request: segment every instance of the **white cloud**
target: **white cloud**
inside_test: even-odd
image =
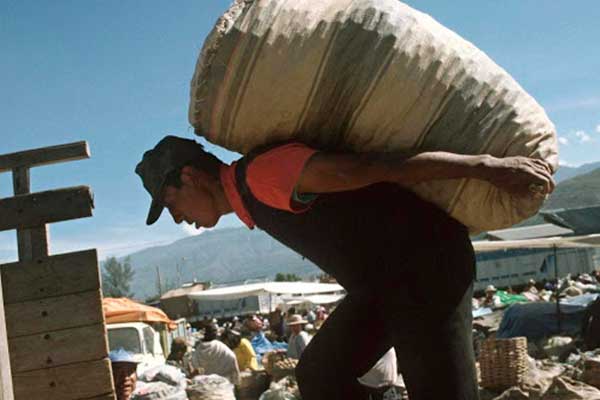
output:
[[[565,160],[561,160],[563,159],[559,160],[559,166],[570,167],[578,167],[581,165],[577,164],[571,163]]]
[[[558,138],[558,142],[563,145],[569,145],[569,141],[568,138],[567,138],[563,136],[559,136]]]
[[[600,133],[600,124],[598,124],[595,129],[597,133]]]
[[[200,229],[196,229],[194,225],[192,224],[188,224],[184,222],[183,221],[180,225],[183,230],[187,235],[191,236],[195,236],[207,231],[207,229],[202,227]]]
[[[585,143],[591,141],[591,137],[584,131],[583,130],[579,130],[574,133],[575,137],[579,140],[580,143]]]

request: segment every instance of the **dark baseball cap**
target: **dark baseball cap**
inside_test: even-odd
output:
[[[161,214],[164,207],[161,197],[163,186],[168,175],[172,172],[178,170],[198,157],[204,152],[202,145],[193,140],[169,135],[165,137],[152,149],[145,152],[141,161],[136,167],[135,171],[142,179],[143,185],[152,197],[150,209],[147,217],[146,224],[150,225],[157,221]]]

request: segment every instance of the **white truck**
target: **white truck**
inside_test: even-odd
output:
[[[148,324],[141,322],[131,322],[129,323],[121,323],[107,324],[107,328],[109,347],[110,351],[121,348],[133,354],[134,359],[138,362],[137,370],[138,376],[146,370],[155,366],[165,364],[166,360],[160,341],[160,335]]]

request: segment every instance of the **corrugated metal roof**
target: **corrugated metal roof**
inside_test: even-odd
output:
[[[587,235],[596,233],[600,233],[600,205],[596,206],[593,206],[569,209],[563,209],[544,211],[540,213],[546,221],[573,230],[576,235]]]
[[[489,240],[522,240],[569,235],[574,233],[574,231],[570,229],[552,224],[543,224],[539,225],[490,231],[486,235]]]
[[[161,299],[164,299],[184,296],[191,292],[197,292],[204,289],[206,282],[198,282],[191,285],[186,285],[186,286],[171,290],[165,293],[161,297]]]

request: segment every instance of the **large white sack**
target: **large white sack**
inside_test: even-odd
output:
[[[420,151],[440,150],[466,154],[519,155],[548,160],[556,170],[558,162],[555,128],[540,105],[519,86],[507,73],[473,45],[424,14],[394,0],[237,0],[218,22],[204,43],[191,84],[189,119],[197,134],[231,150],[245,153],[260,145],[291,138],[295,138],[322,149],[393,152],[401,150]],[[485,182],[474,180],[447,180],[414,185],[414,192],[438,205],[470,228],[473,232],[510,226],[536,213],[543,201],[537,197],[515,199]]]

